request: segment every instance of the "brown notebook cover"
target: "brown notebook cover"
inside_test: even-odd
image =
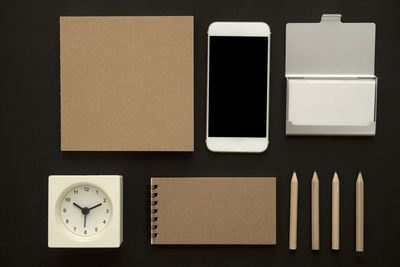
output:
[[[66,151],[194,151],[193,62],[193,16],[165,17],[60,17],[60,68],[61,90],[61,150]]]
[[[263,177],[251,178],[227,178],[151,178],[151,205],[151,212],[151,244],[242,244],[269,245],[276,244],[276,179]]]

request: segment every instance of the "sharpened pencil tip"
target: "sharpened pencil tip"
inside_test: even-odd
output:
[[[292,176],[292,180],[291,178],[292,181],[297,181],[297,176],[295,172],[294,172]]]
[[[356,182],[363,182],[363,178],[361,172],[358,173],[360,174],[358,174]]]
[[[339,179],[337,173],[335,172],[333,177],[333,181],[339,181]]]
[[[318,180],[318,177],[316,172],[314,172],[313,175],[312,180]]]

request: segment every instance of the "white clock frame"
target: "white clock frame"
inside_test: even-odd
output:
[[[48,247],[51,248],[89,248],[102,247],[117,248],[121,245],[123,238],[123,178],[119,175],[49,175],[48,202]],[[95,235],[86,237],[76,235],[65,227],[61,219],[61,202],[67,192],[76,186],[86,184],[91,185],[99,188],[107,194],[111,202],[111,209],[112,209],[110,221],[102,231]]]

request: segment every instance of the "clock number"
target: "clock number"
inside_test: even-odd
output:
[[[106,203],[106,198],[104,198],[103,201],[103,203]]]
[[[76,231],[76,227],[72,227],[74,228],[74,231]]]
[[[68,224],[69,223],[69,219],[66,219],[66,223]]]
[[[89,191],[89,187],[84,187],[84,191],[88,192]]]
[[[95,232],[98,232],[98,228],[96,226],[95,228]]]
[[[74,190],[74,194],[78,194],[78,190]]]
[[[109,209],[106,209],[106,213],[109,213]]]
[[[98,195],[98,190],[96,190],[96,194]]]
[[[103,224],[106,224],[106,220],[103,220]]]
[[[84,232],[85,236],[87,234],[87,230],[85,230]]]
[[[66,208],[63,208],[63,212],[66,213]]]
[[[70,197],[66,198],[65,199],[66,202],[70,202],[72,200],[69,198]]]

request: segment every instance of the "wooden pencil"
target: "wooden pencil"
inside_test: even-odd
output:
[[[332,181],[332,250],[339,250],[339,236],[340,227],[339,223],[340,213],[340,185],[338,176],[336,172],[335,171]]]
[[[364,184],[361,172],[360,172],[356,181],[356,251],[359,252],[363,252],[364,250]]]
[[[316,172],[314,172],[311,184],[311,213],[312,235],[312,250],[319,250],[320,248],[319,226],[319,182],[318,177]]]
[[[293,172],[292,179],[291,178],[290,199],[290,219],[289,240],[289,249],[292,250],[296,250],[297,248],[297,227],[298,205],[298,182],[296,172]]]

